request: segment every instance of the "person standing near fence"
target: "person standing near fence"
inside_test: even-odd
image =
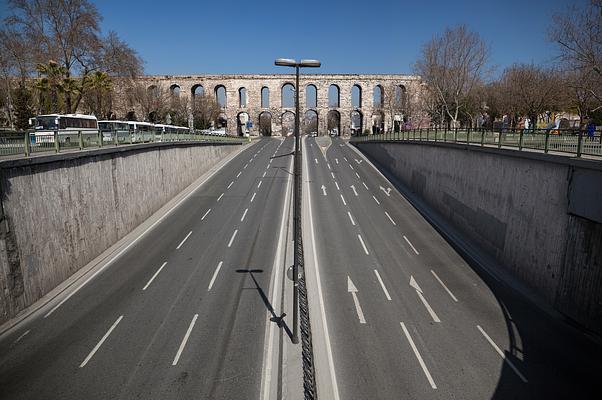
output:
[[[594,139],[596,127],[593,121],[593,119],[590,119],[587,125],[587,134],[589,139],[593,141]]]

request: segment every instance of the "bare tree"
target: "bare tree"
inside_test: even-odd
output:
[[[139,107],[143,120],[154,122],[160,122],[164,120],[169,103],[169,94],[167,90],[161,86],[153,85],[146,87],[142,82],[136,82],[131,89],[127,91],[128,98],[128,102],[133,105]]]
[[[391,119],[390,124],[391,129],[395,127],[395,121],[398,121],[400,129],[404,118],[406,115],[408,103],[407,94],[405,86],[399,84],[394,82],[390,82],[384,87],[383,94],[384,98],[383,105],[384,109]]]
[[[421,56],[414,66],[415,70],[422,78],[437,100],[438,104],[454,126],[458,126],[458,120],[469,99],[476,84],[482,80],[488,55],[486,45],[477,33],[469,31],[466,26],[462,25],[448,29],[440,36],[436,36],[423,46]]]
[[[527,116],[531,119],[533,128],[535,128],[538,117],[542,114],[548,111],[558,111],[561,107],[561,99],[560,95],[562,91],[561,80],[557,72],[551,69],[531,64],[516,64],[506,69],[503,74],[501,80],[504,96],[506,97],[505,102],[508,108],[514,111],[518,115]]]
[[[214,96],[208,93],[202,93],[204,94],[194,96],[192,103],[192,110],[194,129],[208,129],[212,124],[215,125],[219,117],[222,110]]]

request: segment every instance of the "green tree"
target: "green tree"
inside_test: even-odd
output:
[[[19,130],[26,130],[29,126],[29,118],[34,117],[33,99],[31,90],[21,83],[14,92],[14,98],[13,103],[15,118],[15,127]]]

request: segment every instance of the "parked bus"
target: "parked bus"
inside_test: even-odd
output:
[[[30,137],[32,144],[54,143],[54,132],[58,132],[59,142],[69,145],[71,143],[78,143],[78,133],[81,132],[89,140],[93,135],[98,133],[98,126],[97,119],[94,115],[71,114],[48,114],[46,115],[39,115],[29,120],[30,124],[35,131]]]
[[[158,141],[162,139],[165,140],[178,140],[181,135],[185,135],[190,133],[190,129],[187,127],[177,126],[162,124],[155,124],[155,133]]]
[[[146,142],[154,140],[154,130],[155,132],[154,124],[146,122],[130,121],[126,121],[129,127],[129,131],[132,136],[134,142]]]
[[[129,142],[129,134],[130,134],[128,122],[127,121],[109,120],[101,120],[103,121],[98,121],[98,125],[103,137],[103,143],[112,142],[116,140],[120,143],[125,143]]]

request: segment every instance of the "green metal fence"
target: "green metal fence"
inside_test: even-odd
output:
[[[132,145],[143,143],[197,141],[209,143],[239,143],[248,142],[248,138],[212,135],[200,132],[194,132],[174,134],[158,134],[146,132],[142,134],[133,133],[122,131],[55,131],[49,134],[41,135],[34,132],[14,132],[8,131],[0,132],[0,156],[29,156],[45,152],[57,152],[72,150],[81,150],[93,148],[100,148],[113,146]]]
[[[371,134],[351,137],[351,141],[360,142],[383,142],[406,141],[443,142],[503,148],[511,148],[519,150],[540,151],[547,153],[564,153],[579,157],[586,156],[597,156],[602,157],[602,131],[595,131],[593,135],[589,135],[586,131],[569,129],[535,130],[507,129],[493,131],[485,129],[453,129],[421,128],[381,134]]]

